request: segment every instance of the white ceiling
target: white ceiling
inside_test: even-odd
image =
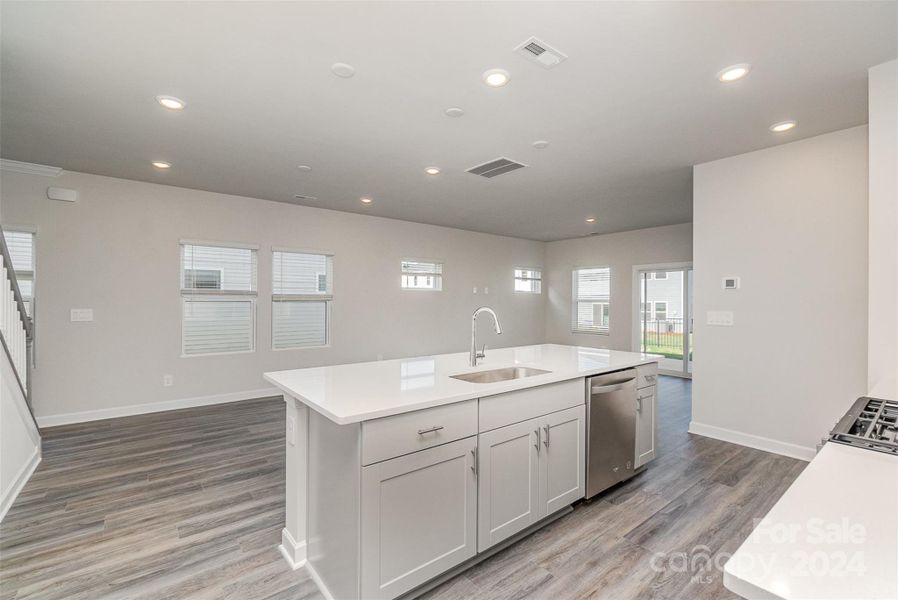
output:
[[[296,193],[320,197],[308,205],[543,240],[691,221],[691,165],[867,122],[866,68],[898,56],[898,2],[791,3],[432,2],[159,3],[3,2],[0,65],[0,153],[4,158],[53,165],[72,170],[289,202]],[[544,70],[511,51],[533,34],[570,56],[554,70]],[[531,166],[491,180],[467,174],[464,169],[503,155]],[[724,86],[714,76],[722,67],[743,61],[754,65],[747,79]],[[505,88],[491,89],[480,81],[483,70],[505,67],[513,78]],[[153,101],[158,94],[178,96],[189,104],[183,113],[166,112]],[[329,66],[338,60],[353,65],[358,72],[351,80],[334,77]],[[797,129],[777,136],[767,130],[774,121],[797,118]],[[170,160],[174,168],[162,173],[149,166],[151,160]],[[442,114],[451,105],[466,110],[457,120]],[[422,172],[430,164],[444,169],[436,178]],[[534,140],[549,140],[547,150],[533,149]],[[369,207],[358,202],[364,194],[376,199]],[[308,174],[297,170],[299,163],[314,167]],[[590,214],[599,218],[594,226],[583,221]]]

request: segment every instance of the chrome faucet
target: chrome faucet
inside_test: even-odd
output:
[[[482,351],[478,353],[476,343],[476,325],[478,315],[482,312],[486,312],[493,316],[494,323],[494,327],[496,334],[501,334],[502,332],[498,317],[493,309],[484,306],[475,310],[472,316],[471,336],[470,365],[473,367],[477,366],[477,360],[480,358],[485,358],[485,352],[486,344],[484,344]]]

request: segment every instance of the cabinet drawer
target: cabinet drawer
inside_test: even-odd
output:
[[[479,410],[479,428],[481,432],[538,417],[567,408],[585,404],[586,394],[586,384],[584,378],[575,379],[481,398]]]
[[[362,424],[362,464],[367,465],[477,434],[477,401],[473,399],[465,401],[394,416],[367,421]]]
[[[658,363],[651,363],[646,365],[640,365],[636,367],[637,373],[637,387],[642,388],[656,385],[658,373]]]

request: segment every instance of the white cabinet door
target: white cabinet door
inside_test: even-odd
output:
[[[655,429],[656,407],[656,386],[638,389],[635,445],[636,443],[636,454],[634,468],[638,468],[655,458]]]
[[[478,444],[479,464],[478,515],[478,550],[482,551],[535,523],[539,519],[538,486],[539,441],[537,418],[479,434]]]
[[[361,597],[367,600],[394,598],[459,564],[476,554],[476,510],[477,506],[476,437],[463,439],[361,468]]]
[[[540,461],[540,518],[549,515],[583,497],[585,492],[585,406],[576,407],[553,413],[539,419],[542,446]]]

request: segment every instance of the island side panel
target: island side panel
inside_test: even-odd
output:
[[[285,430],[285,502],[286,506],[285,527],[282,533],[281,549],[291,567],[295,569],[305,564],[307,556],[307,491],[308,425],[309,411],[307,407],[294,398],[285,394],[284,398],[286,406]]]
[[[311,410],[309,424],[309,484],[308,488],[309,548],[308,562],[316,582],[327,589],[325,596],[341,600],[353,600],[360,597],[360,554],[361,424],[338,425],[316,412]]]

